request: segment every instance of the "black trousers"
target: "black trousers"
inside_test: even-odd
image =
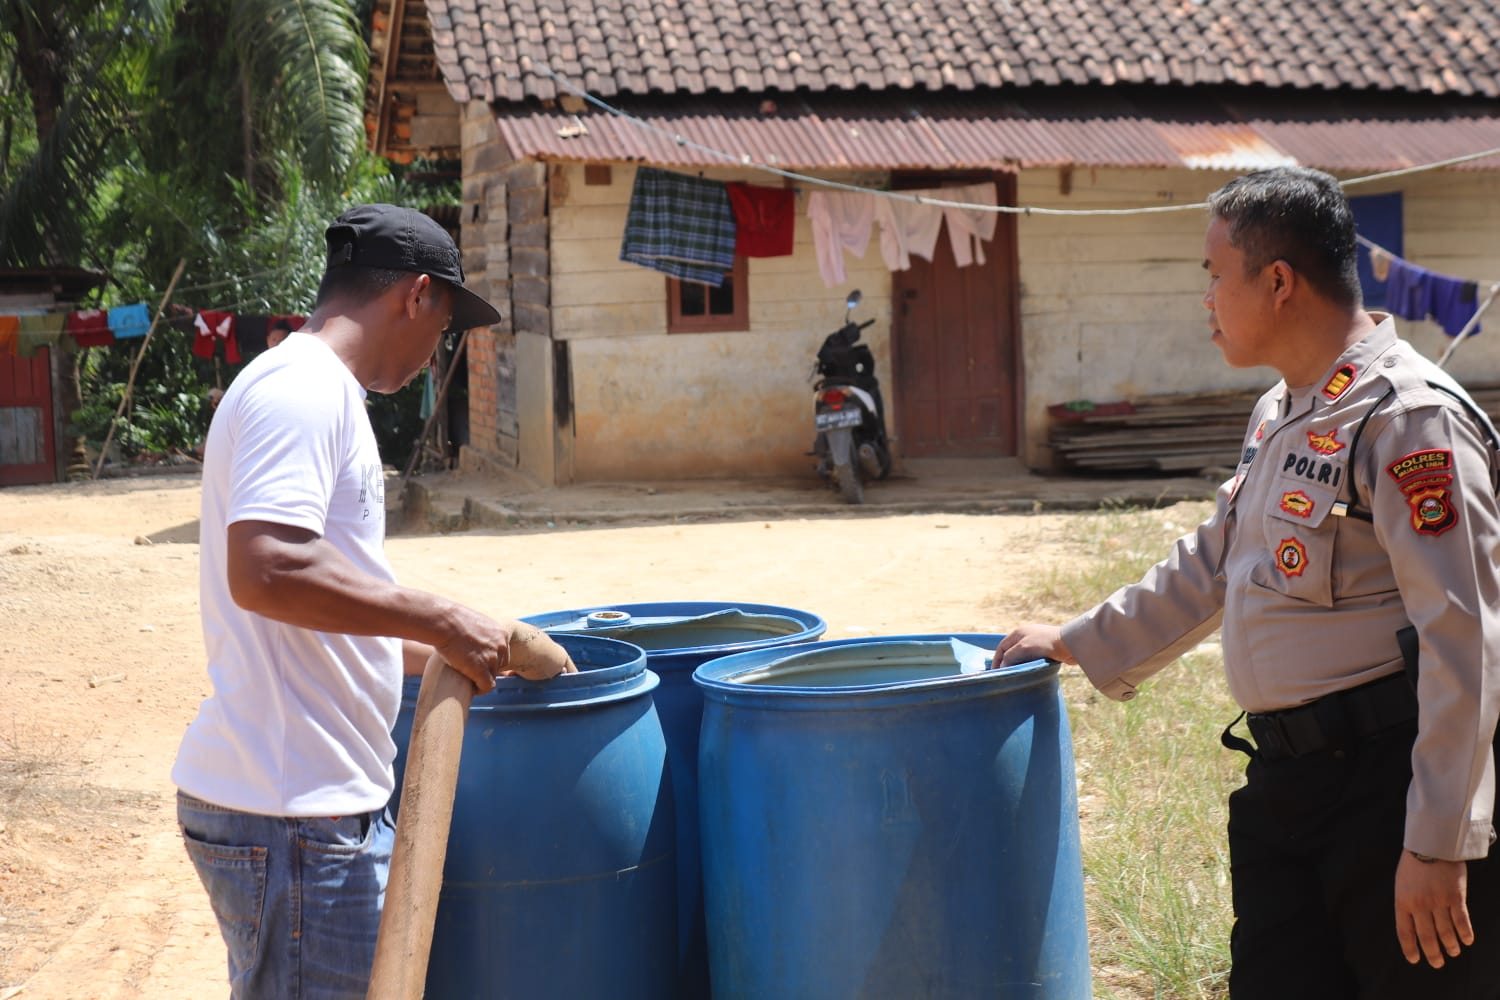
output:
[[[1231,1000],[1500,1000],[1500,870],[1495,857],[1468,863],[1468,905],[1476,942],[1439,970],[1406,962],[1394,927],[1394,874],[1401,854],[1414,722],[1345,749],[1274,761],[1252,758],[1246,770],[1246,784],[1229,796],[1229,835],[1235,919],[1231,940]]]

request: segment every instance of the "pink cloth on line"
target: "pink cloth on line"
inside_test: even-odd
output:
[[[982,265],[987,261],[982,244],[994,237],[998,213],[971,209],[945,208],[943,212],[956,265],[961,267],[976,263]],[[944,200],[974,204],[997,205],[997,188],[993,181],[963,187],[943,188],[931,194]]]
[[[861,259],[867,251],[876,208],[877,197],[868,194],[833,190],[812,192],[808,197],[807,214],[810,220],[819,270],[825,285],[831,287],[843,284],[848,280],[843,255],[846,249]]]

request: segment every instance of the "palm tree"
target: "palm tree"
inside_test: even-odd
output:
[[[25,267],[79,262],[93,211],[93,195],[117,156],[130,121],[130,105],[151,46],[168,24],[172,0],[121,0],[104,4],[82,0],[0,0],[0,73],[5,80],[4,122],[0,122],[0,261]]]
[[[85,264],[110,276],[110,301],[155,300],[180,257],[191,265],[180,288],[209,283],[217,305],[237,301],[286,310],[308,298],[307,283],[316,282],[319,223],[335,199],[366,184],[371,168],[364,161],[363,98],[368,57],[362,31],[348,0],[0,0],[0,268]],[[139,377],[164,391],[194,391],[192,360],[168,337],[146,358]],[[130,358],[115,351],[93,353],[89,394],[122,378]],[[71,415],[83,412],[76,355],[71,355],[64,402]]]
[[[0,263],[20,265],[88,262],[111,271],[109,257],[88,238],[124,189],[138,183],[179,193],[207,223],[235,225],[245,199],[232,177],[255,194],[277,198],[277,158],[293,154],[310,183],[338,185],[361,153],[364,138],[363,98],[368,55],[359,24],[347,0],[0,0],[0,144]]]

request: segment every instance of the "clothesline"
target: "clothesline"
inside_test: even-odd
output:
[[[129,305],[81,310],[22,310],[0,314],[0,353],[32,358],[38,348],[56,347],[68,350],[104,347],[145,337],[152,326],[152,310],[147,304],[137,303]],[[264,350],[269,329],[280,321],[289,330],[300,329],[306,318],[299,314],[242,313],[238,309],[257,300],[249,300],[213,309],[197,309],[174,303],[169,308],[171,315],[161,314],[155,319],[194,334],[192,354],[203,359],[213,359],[221,348],[225,361],[239,363],[243,354]]]
[[[561,88],[608,113],[638,128],[669,139],[677,145],[697,151],[733,165],[747,167],[788,179],[830,189],[869,194],[892,200],[911,202],[937,207],[1017,215],[1076,216],[1132,216],[1206,209],[1207,202],[1165,206],[1143,206],[1119,209],[1064,209],[1033,206],[988,205],[944,200],[905,192],[876,189],[813,176],[772,166],[754,159],[748,154],[737,155],[692,141],[681,135],[654,125],[611,105],[553,72],[544,64],[535,68]],[[1415,174],[1500,155],[1499,147],[1447,159],[1340,181],[1344,187]]]
[[[1370,250],[1372,270],[1378,280],[1387,283],[1387,309],[1393,314],[1409,319],[1433,319],[1453,338],[1435,363],[1443,368],[1460,343],[1480,331],[1480,320],[1500,294],[1500,281],[1488,283],[1487,293],[1481,301],[1478,292],[1481,283],[1439,274],[1411,264],[1403,258],[1366,237],[1356,234],[1356,240]],[[1466,312],[1461,308],[1468,300],[1478,304],[1460,325],[1458,321]],[[1390,272],[1382,278],[1376,258],[1377,253],[1383,257]],[[1465,300],[1471,285],[1474,297]],[[1459,325],[1457,332],[1450,328]]]
[[[642,165],[636,172],[625,223],[619,259],[684,280],[720,287],[737,258],[790,256],[794,251],[795,204],[790,189],[714,180]],[[987,263],[983,244],[994,237],[997,215],[941,206],[935,198],[915,204],[876,199],[862,192],[816,191],[809,195],[806,206],[820,273],[828,288],[846,282],[845,249],[863,259],[875,225],[879,226],[881,255],[890,271],[907,270],[913,256],[934,261],[940,232],[946,224],[954,262],[959,267]],[[988,181],[948,190],[957,198],[991,206],[997,200],[996,183]]]
[[[1360,234],[1356,234],[1356,240],[1367,248],[1384,254],[1394,260],[1406,260],[1400,255],[1395,253]],[[1473,281],[1477,284],[1491,286],[1500,285],[1500,279],[1491,280],[1481,279],[1464,279]]]

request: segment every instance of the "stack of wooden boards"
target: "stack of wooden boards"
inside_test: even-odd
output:
[[[1061,470],[1089,474],[1129,473],[1230,474],[1238,464],[1246,425],[1259,391],[1149,396],[1127,403],[1070,403],[1050,406],[1049,441]],[[1500,424],[1500,385],[1467,386],[1476,403]]]

